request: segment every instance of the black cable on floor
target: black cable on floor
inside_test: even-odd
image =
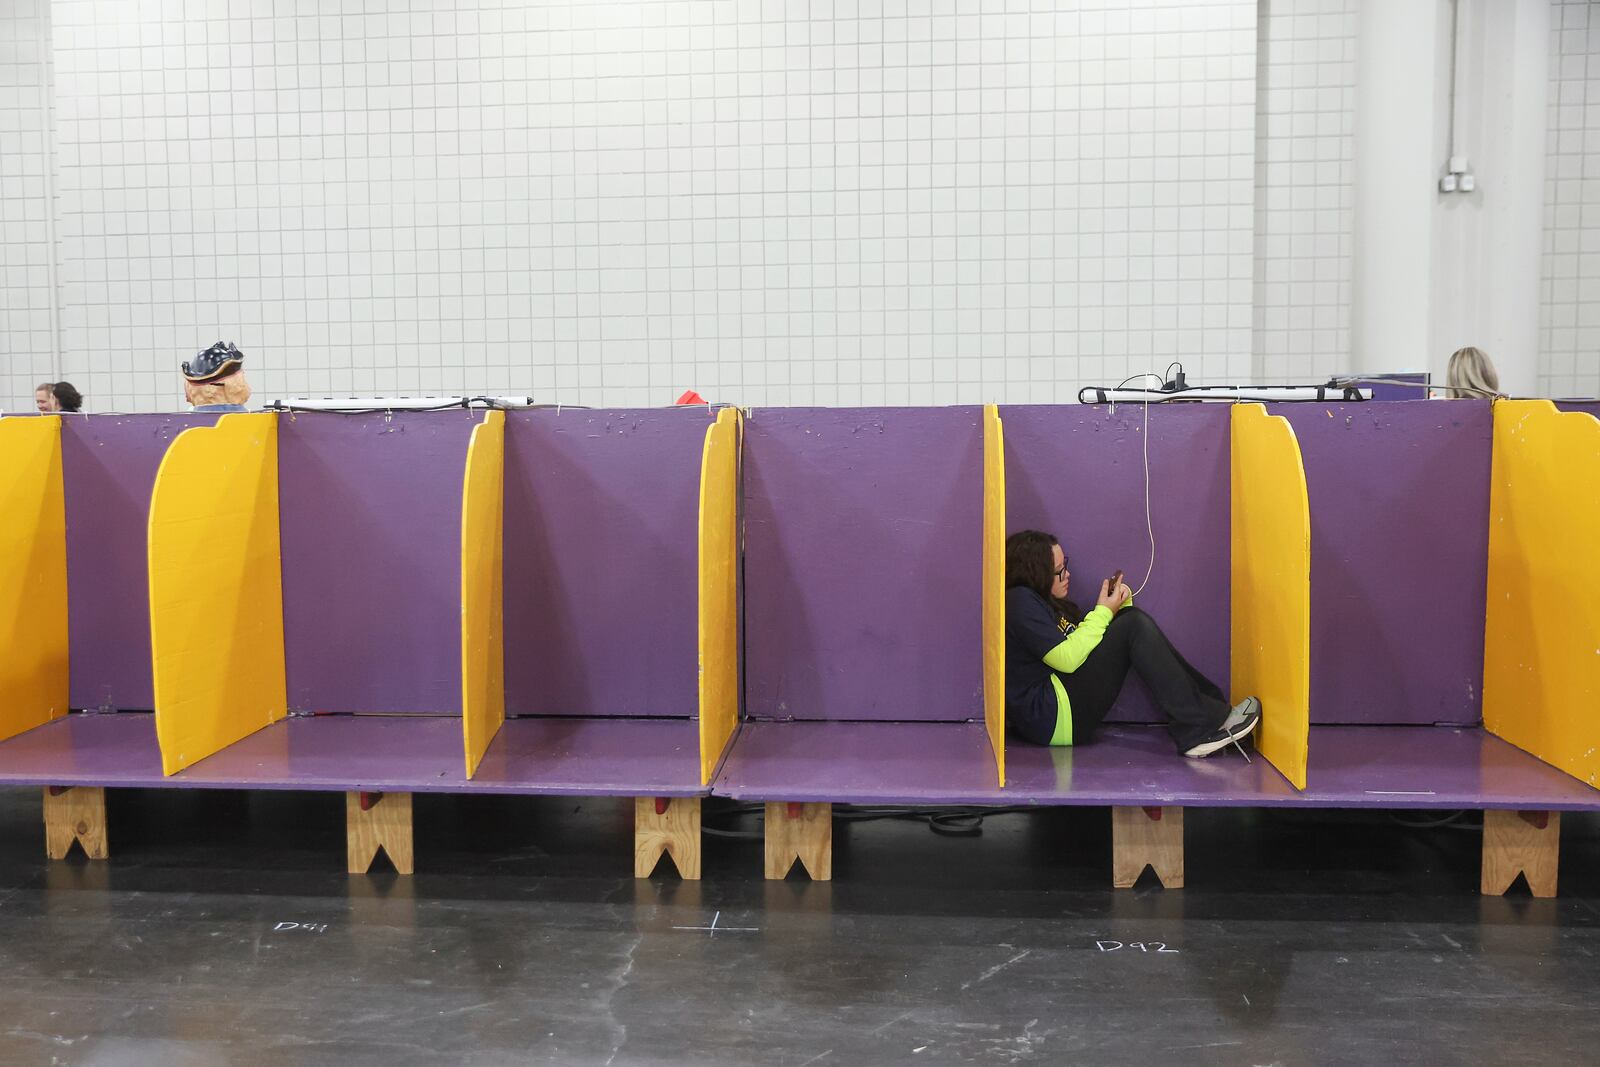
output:
[[[991,816],[1041,810],[1032,806],[990,807],[968,807],[941,808],[887,807],[841,807],[835,809],[834,819],[844,822],[868,822],[890,819],[922,822],[935,834],[953,837],[981,837],[985,819]],[[733,838],[762,838],[763,830],[741,830],[709,826],[702,822],[702,831],[713,836]],[[717,813],[737,818],[752,815],[764,822],[765,812],[764,805],[747,804]]]

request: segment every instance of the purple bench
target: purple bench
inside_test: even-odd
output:
[[[709,793],[700,775],[696,668],[697,497],[706,410],[591,412],[514,412],[508,420],[505,524],[508,716],[472,781],[463,773],[461,709],[461,500],[467,444],[482,413],[462,411],[360,415],[305,413],[280,416],[278,443],[286,682],[292,715],[171,776],[164,776],[150,711],[71,715],[0,744],[0,783],[89,790],[109,786],[323,790],[352,793],[475,792],[692,798]],[[166,447],[185,427],[212,424],[216,417],[154,415],[66,420],[63,467],[67,490],[73,707],[147,710],[153,705],[145,544],[151,488]]]
[[[632,796],[669,822],[707,794],[769,803],[769,875],[800,859],[819,877],[827,874],[829,804],[1111,805],[1121,840],[1166,838],[1157,871],[1172,884],[1171,834],[1185,806],[1480,808],[1502,813],[1600,809],[1600,792],[1486,732],[1481,726],[1490,424],[1487,403],[1455,402],[1280,406],[1300,439],[1312,510],[1312,653],[1309,788],[1298,792],[1264,760],[1179,758],[1136,681],[1094,743],[1067,750],[1010,743],[1003,789],[983,721],[980,595],[984,426],[982,409],[760,409],[745,423],[743,480],[743,722],[712,785],[701,782],[697,679],[697,493],[705,411],[521,411],[507,418],[504,532],[506,719],[471,781],[461,761],[460,484],[475,413],[283,416],[279,441],[287,685],[293,715],[172,776],[164,776],[149,713],[75,714],[0,743],[0,784],[329,790],[357,794],[439,792]],[[1006,407],[1007,528],[1040,527],[1061,535],[1072,558],[1076,594],[1119,565],[1137,583],[1146,562],[1143,461],[1148,436],[1157,560],[1141,602],[1201,669],[1226,682],[1229,666],[1229,411],[1227,407]],[[151,480],[170,437],[205,417],[107,416],[68,420],[64,427],[74,707],[138,709],[152,702],[143,543]],[[1138,821],[1145,810],[1173,812],[1158,833]]]
[[[746,719],[713,793],[769,803],[768,818],[793,820],[829,804],[1107,805],[1126,813],[1197,806],[1483,809],[1502,813],[1600,809],[1600,792],[1489,733],[1481,725],[1491,412],[1487,402],[1279,405],[1299,438],[1312,510],[1312,723],[1307,790],[1297,791],[1269,763],[1226,754],[1201,762],[1178,757],[1138,680],[1131,681],[1105,730],[1090,744],[1066,750],[1008,743],[1006,785],[999,788],[983,724],[976,644],[977,567],[950,570],[949,559],[971,560],[979,523],[978,410],[757,412],[746,433]],[[1152,408],[1004,407],[1008,529],[1043,528],[1062,536],[1080,584],[1122,566],[1137,585],[1148,561],[1143,468],[1147,424],[1156,564],[1141,600],[1195,664],[1225,685],[1228,676],[1229,528],[1229,407],[1190,405]],[[1181,881],[1181,836],[1174,863],[1150,859],[1168,884]],[[1117,830],[1130,841],[1153,832],[1130,814]]]

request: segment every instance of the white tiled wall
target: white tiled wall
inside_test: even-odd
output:
[[[0,410],[31,410],[34,385],[53,379],[48,271],[49,251],[45,170],[49,160],[47,137],[48,92],[42,81],[48,71],[47,0],[0,0]]]
[[[1193,380],[1237,380],[1251,373],[1257,31],[1255,0],[999,0],[908,5],[894,0],[670,0],[373,4],[351,0],[287,0],[271,7],[228,0],[55,0],[54,13],[66,365],[96,407],[174,407],[176,362],[219,337],[235,340],[251,357],[258,394],[526,391],[546,400],[599,404],[665,403],[684,388],[743,403],[909,403],[1050,400],[1182,358]],[[1291,124],[1326,107],[1286,100]],[[1342,325],[1328,324],[1310,347],[1336,346]],[[1314,315],[1341,303],[1318,288]]]
[[[1548,130],[1539,381],[1542,396],[1600,396],[1600,10],[1586,0],[1554,0],[1552,7],[1551,85]]]
[[[1263,0],[1259,25],[1255,235],[1256,267],[1254,311],[1257,380],[1275,383],[1322,381],[1349,368],[1354,177],[1353,149],[1359,0]]]

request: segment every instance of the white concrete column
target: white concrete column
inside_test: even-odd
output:
[[[1362,0],[1358,46],[1352,316],[1352,369],[1368,373],[1429,367],[1432,229],[1438,162],[1435,158],[1436,73],[1439,26],[1450,12],[1441,0]]]
[[[1450,353],[1466,344],[1484,348],[1496,365],[1502,390],[1514,395],[1533,395],[1537,387],[1551,8],[1547,0],[1459,0],[1460,29],[1456,154],[1464,155],[1477,184],[1473,193],[1437,194],[1432,289],[1433,337],[1429,364],[1437,379],[1443,376]],[[1444,164],[1443,148],[1435,165]]]

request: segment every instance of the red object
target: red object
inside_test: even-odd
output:
[[[1144,811],[1149,819],[1153,821],[1161,821],[1162,817],[1162,808],[1158,807],[1144,807]]]
[[[668,798],[658,798],[655,799],[655,815],[660,816],[665,814],[668,808],[669,802]]]
[[[694,405],[696,404],[705,405],[710,403],[695,391],[691,389],[686,391],[675,401],[675,405]]]
[[[801,818],[802,814],[802,804],[794,802],[788,802],[786,812],[787,818],[792,820]]]
[[[359,806],[361,811],[366,812],[371,810],[381,799],[385,795],[381,792],[376,792],[360,791],[359,796]]]

